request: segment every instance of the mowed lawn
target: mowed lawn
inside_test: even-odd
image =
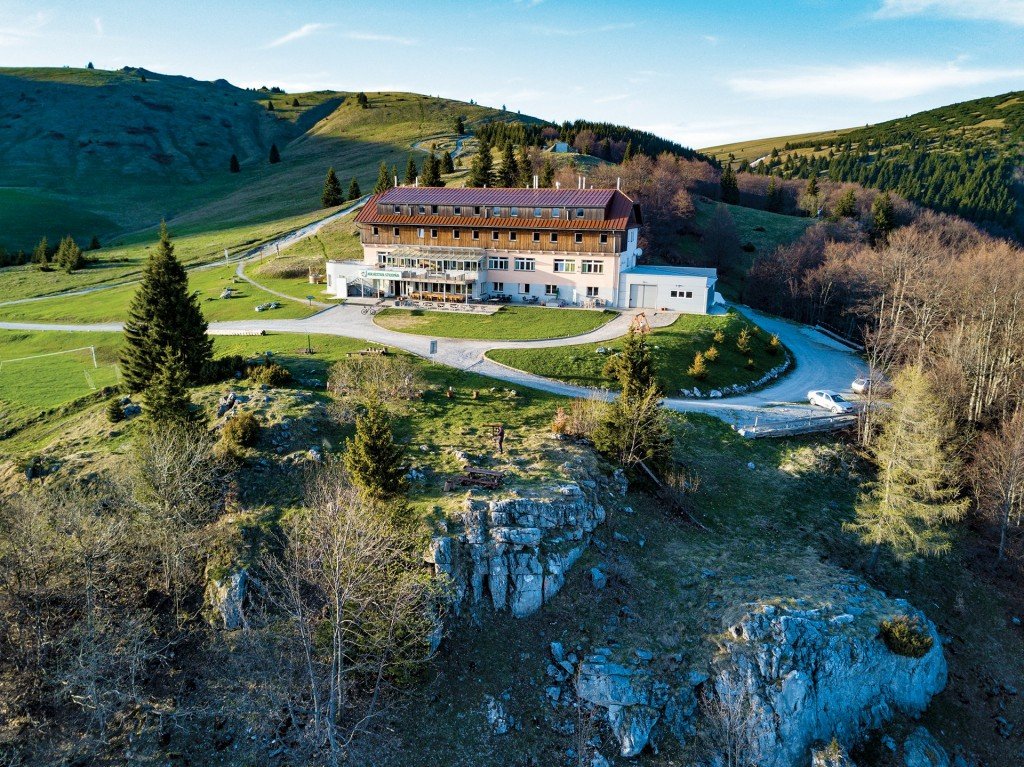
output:
[[[531,340],[568,337],[582,334],[600,327],[616,316],[617,312],[560,308],[506,306],[491,315],[431,311],[418,309],[387,309],[376,315],[375,322],[382,327],[400,332],[449,338],[495,340]]]
[[[318,309],[270,294],[237,277],[235,273],[236,265],[194,270],[189,273],[190,289],[198,292],[202,311],[208,322],[260,318],[290,319],[307,317]],[[80,295],[50,297],[26,303],[0,306],[0,320],[16,322],[87,323],[122,321],[126,318],[131,299],[137,289],[137,283]],[[255,306],[272,302],[282,304],[279,308],[257,313]],[[232,288],[232,298],[220,298],[227,287]]]
[[[783,361],[782,350],[773,355],[768,350],[769,335],[737,314],[730,313],[722,316],[682,315],[670,326],[653,330],[648,336],[662,388],[667,395],[674,396],[682,389],[700,388],[704,392],[735,384],[744,384],[757,379],[765,372]],[[616,388],[616,382],[602,374],[609,356],[622,349],[622,339],[618,341],[536,349],[503,349],[488,351],[487,356],[500,363],[528,372],[582,386]],[[686,372],[698,351],[703,352],[713,345],[720,351],[717,360],[708,364],[708,376],[703,380],[695,380]],[[735,345],[742,327],[748,328],[752,334],[750,353],[741,353]],[[725,337],[723,342],[715,343],[714,338],[715,331],[722,331]],[[748,368],[748,360],[753,360],[753,368]]]

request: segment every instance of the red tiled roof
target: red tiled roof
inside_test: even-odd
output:
[[[589,190],[438,188],[397,187],[370,198],[354,220],[358,223],[385,225],[408,225],[423,226],[533,230],[624,230],[630,226],[634,203],[618,190]],[[487,206],[552,207],[603,207],[607,217],[601,220],[553,218],[535,218],[529,215],[503,218],[468,215],[457,216],[388,214],[378,213],[378,203],[388,205],[403,204]],[[434,192],[431,196],[395,198],[394,192]],[[542,198],[525,198],[518,193],[538,194],[550,193]],[[438,193],[474,193],[460,197],[456,195],[441,197]],[[502,197],[497,193],[509,193],[509,197]],[[485,198],[476,193],[490,193]],[[550,195],[560,195],[557,199]]]
[[[389,189],[376,201],[385,204],[415,204],[544,207],[593,207],[605,208],[618,191],[613,189],[585,189],[478,188],[417,187],[402,186]]]

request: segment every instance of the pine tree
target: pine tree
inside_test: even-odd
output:
[[[632,141],[628,139],[622,160],[623,165],[624,164],[629,162],[634,158]]]
[[[395,442],[390,419],[385,408],[379,404],[374,403],[369,405],[365,413],[356,417],[355,435],[345,443],[344,465],[352,481],[363,493],[371,498],[385,500],[399,496],[405,489],[404,447]]]
[[[269,154],[269,164],[276,164],[281,161],[281,157],[278,149],[276,144],[272,144]]]
[[[85,265],[85,260],[81,249],[69,234],[61,242],[56,252],[54,260],[57,265],[69,274],[81,268]]]
[[[99,239],[96,235],[93,235],[89,245],[89,250],[96,250],[102,248],[101,243]]]
[[[498,174],[498,184],[502,187],[516,187],[519,177],[519,170],[512,143],[509,142],[505,144],[502,155],[502,164]]]
[[[768,211],[778,213],[782,211],[783,207],[783,200],[782,191],[777,182],[775,176],[772,176],[769,183],[766,194],[766,206]]]
[[[360,107],[364,109],[369,108],[369,102],[367,97],[364,92],[359,92],[357,95],[357,102]]]
[[[388,173],[386,162],[382,161],[380,165],[377,180],[373,189],[373,194],[379,194],[384,192],[391,188],[392,183]]]
[[[454,130],[456,134],[460,136],[465,134],[465,129],[464,118],[460,115],[456,117],[454,123]]]
[[[125,416],[124,410],[120,402],[120,396],[113,396],[108,402],[106,409],[106,414],[107,418],[110,423],[117,423],[124,420]]]
[[[276,111],[274,106],[273,101],[268,99],[267,105],[266,109],[270,112]]]
[[[809,176],[805,191],[805,194],[812,197],[816,197],[819,193],[819,189],[816,174]]]
[[[603,375],[616,379],[619,384],[624,396],[633,396],[657,384],[655,369],[650,346],[644,333],[631,328],[625,338],[622,352],[611,357],[605,365]]]
[[[525,144],[520,144],[518,151],[517,164],[519,172],[518,186],[527,188],[532,186],[533,169],[528,150]]]
[[[333,167],[329,167],[325,180],[321,198],[322,207],[333,207],[339,205],[343,202],[341,194],[341,186]]]
[[[851,188],[846,191],[838,200],[835,206],[834,213],[836,217],[848,217],[852,218],[857,216],[857,209],[855,191]]]
[[[551,157],[545,158],[540,175],[539,186],[545,188],[551,188],[554,186],[555,178],[555,170],[550,158]]]
[[[353,176],[348,189],[347,200],[351,201],[359,199],[362,195],[357,179]]]
[[[165,225],[161,224],[159,245],[148,259],[141,282],[130,303],[127,320],[124,325],[125,342],[121,354],[121,370],[127,390],[135,392],[145,389],[154,375],[164,350],[169,347],[173,356],[180,361],[183,374],[188,382],[198,382],[212,355],[212,340],[207,335],[207,324],[199,307],[198,294],[189,292],[187,273],[174,254],[174,249]]]
[[[454,173],[455,169],[454,160],[450,152],[445,151],[441,153],[440,157],[441,161],[441,174],[447,174]]]
[[[440,174],[440,162],[432,151],[424,161],[424,166],[423,185],[429,187],[438,187],[445,186]]]
[[[737,180],[732,165],[727,162],[722,172],[720,184],[721,194],[721,198],[723,202],[731,204],[739,204],[739,193]]]
[[[41,265],[45,265],[49,263],[49,254],[47,237],[43,236],[33,251],[32,260],[33,263]]]
[[[875,197],[872,203],[872,220],[873,230],[876,237],[884,240],[895,226],[893,201],[887,191]]]
[[[152,378],[144,391],[143,400],[143,409],[147,418],[154,423],[162,426],[189,425],[197,422],[197,417],[192,410],[192,403],[188,393],[184,359],[170,347],[165,347],[159,358],[158,364]]]
[[[301,106],[299,101],[296,96],[296,98],[293,98],[292,105],[292,107],[297,107]]]
[[[411,185],[415,184],[419,173],[415,159],[411,153],[408,158],[405,174],[404,183],[407,185]]]
[[[708,375],[708,369],[702,352],[696,352],[693,363],[688,367],[687,374],[691,377],[697,380],[703,380]]]
[[[231,173],[240,173],[240,164],[236,154],[232,154],[230,160],[229,165],[229,169]]]
[[[479,144],[479,149],[472,162],[469,177],[467,181],[467,186],[472,187],[488,187],[493,186],[494,182],[493,161],[490,144],[483,140]]]
[[[885,412],[881,430],[870,447],[871,456],[878,468],[877,478],[869,484],[856,503],[854,521],[844,524],[846,529],[857,534],[863,543],[872,547],[869,568],[873,570],[882,546],[889,546],[898,557],[904,559],[916,554],[933,555],[947,552],[951,545],[945,525],[960,518],[966,510],[967,499],[959,499],[959,489],[956,484],[959,471],[958,460],[951,447],[954,424],[921,368],[907,367],[893,379],[894,391],[891,408]]]

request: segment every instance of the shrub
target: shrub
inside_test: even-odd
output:
[[[748,358],[746,364],[746,368],[749,370],[754,370],[756,367],[755,362],[753,358]]]
[[[212,360],[204,365],[202,372],[202,382],[207,383],[215,383],[232,378],[238,373],[245,373],[247,365],[244,357],[240,355],[227,355]]]
[[[687,374],[697,380],[703,380],[707,377],[708,371],[703,353],[697,352],[691,366],[687,369]]]
[[[741,330],[738,336],[736,346],[739,351],[744,354],[748,354],[750,350],[751,335],[748,328],[744,327]]]
[[[254,414],[250,412],[239,412],[225,422],[221,437],[226,446],[235,449],[254,446],[259,438],[261,426]]]
[[[721,330],[716,330],[713,335],[713,339],[716,344],[724,343],[725,339],[725,333]]]
[[[779,351],[781,347],[781,343],[779,338],[777,334],[772,334],[768,342],[767,346],[767,350],[769,354],[776,355]]]
[[[890,651],[898,655],[913,658],[921,658],[931,650],[933,645],[933,638],[917,616],[900,615],[890,620],[882,621],[880,625],[880,636]]]
[[[569,422],[569,418],[564,408],[558,407],[552,423],[552,432],[555,434],[563,435],[567,433]]]
[[[712,345],[704,354],[704,358],[709,362],[715,362],[719,356],[719,352],[716,346]]]
[[[286,385],[291,382],[292,378],[291,372],[283,366],[275,362],[268,362],[262,364],[250,365],[247,370],[247,376],[254,384],[263,384],[276,387]]]

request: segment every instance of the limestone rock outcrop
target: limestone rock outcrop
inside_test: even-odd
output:
[[[219,579],[209,581],[206,588],[206,600],[212,611],[215,624],[219,623],[225,630],[234,630],[241,627],[243,620],[243,605],[248,583],[247,573],[245,569],[229,573]]]
[[[593,531],[607,517],[603,500],[614,496],[622,481],[618,476],[610,479],[588,473],[577,481],[565,483],[540,497],[515,497],[492,500],[467,499],[462,516],[460,533],[436,536],[431,542],[426,558],[438,574],[449,578],[452,590],[452,605],[457,615],[467,604],[472,610],[487,602],[497,610],[508,610],[517,618],[533,614],[563,587],[567,573],[585,551]]]

